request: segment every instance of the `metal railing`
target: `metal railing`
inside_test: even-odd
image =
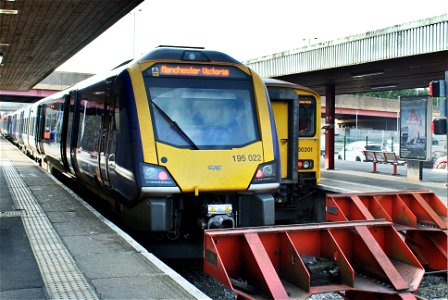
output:
[[[349,37],[274,54],[243,62],[264,77],[275,77],[285,75],[353,65],[375,61],[448,50],[448,14],[440,16],[390,27]]]

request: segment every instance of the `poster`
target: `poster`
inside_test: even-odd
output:
[[[431,143],[430,122],[432,113],[430,103],[427,97],[402,97],[400,100],[400,158],[404,159],[425,160],[429,160],[431,152]]]

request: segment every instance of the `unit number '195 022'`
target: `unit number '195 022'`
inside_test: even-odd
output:
[[[254,161],[261,161],[261,155],[259,154],[250,154],[248,155],[242,154],[240,155],[233,155],[232,157],[235,163],[236,162]]]

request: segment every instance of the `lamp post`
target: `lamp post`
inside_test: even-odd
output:
[[[136,35],[136,13],[142,11],[142,9],[139,9],[133,12],[133,42],[132,57],[134,60],[135,56],[135,51]]]
[[[304,38],[303,37],[302,42],[304,42],[308,41],[308,45],[307,46],[311,45],[311,41],[315,41],[319,38],[315,37],[313,38]]]

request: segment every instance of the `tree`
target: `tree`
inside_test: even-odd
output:
[[[356,95],[382,98],[393,99],[399,99],[399,97],[408,96],[428,96],[429,94],[429,88],[420,88],[416,89],[412,89],[396,90],[382,91],[378,91],[362,93],[356,93]]]

